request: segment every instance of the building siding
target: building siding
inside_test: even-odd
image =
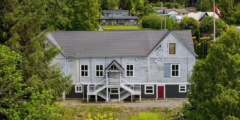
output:
[[[187,98],[188,88],[189,90],[189,85],[187,85],[187,89],[185,93],[180,93],[179,90],[179,85],[165,85],[166,88],[165,89],[166,98]]]
[[[157,88],[156,90],[156,85],[154,85],[154,94],[145,94],[145,85],[141,85],[141,98],[147,98],[151,99],[152,98],[156,98]]]

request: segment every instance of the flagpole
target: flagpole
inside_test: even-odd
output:
[[[215,41],[216,37],[215,39],[216,35],[215,37],[215,0],[213,0],[213,7],[214,13],[213,11],[214,17],[214,40],[212,41]]]

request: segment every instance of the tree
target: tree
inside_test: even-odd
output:
[[[69,12],[68,17],[69,19],[70,17],[71,22],[68,26],[67,24],[66,30],[82,30],[93,31],[97,29],[98,31],[99,27],[99,21],[98,21],[100,17],[99,9],[100,5],[98,4],[98,0],[73,0],[75,1],[70,0],[67,2],[67,6],[69,7],[71,12]]]
[[[212,119],[234,119],[232,118],[239,119],[240,117],[239,110],[240,102],[240,97],[238,93],[240,90],[240,80],[239,82],[240,74],[239,75],[240,67],[240,58],[239,54],[240,54],[239,48],[240,44],[240,29],[230,29],[220,38],[215,41],[211,47],[208,52],[207,58],[202,60],[198,60],[195,65],[193,71],[190,81],[192,85],[191,92],[188,96],[190,104],[192,108],[188,113],[189,119],[203,119],[207,120]]]
[[[124,9],[126,4],[127,0],[119,0],[119,7],[120,9]]]
[[[236,20],[236,24],[240,24],[240,10],[236,10],[238,11],[235,11],[234,16]]]
[[[227,24],[233,24],[237,21],[236,20],[233,16],[234,12],[234,0],[219,0],[218,4],[217,5],[217,6],[221,12],[222,18]]]
[[[144,1],[142,0],[136,0],[135,6],[135,10],[138,11],[138,10],[142,10],[144,6]]]
[[[108,0],[101,0],[101,9],[104,10],[108,10],[109,8],[109,4]]]
[[[151,5],[147,5],[143,8],[142,13],[143,11],[143,15],[148,15],[154,13],[158,13]]]
[[[191,29],[192,31],[193,36],[198,29],[199,31],[200,24],[198,23],[200,22],[191,17],[184,17],[179,24],[180,29]]]
[[[109,8],[115,9],[113,8],[118,7],[119,1],[120,0],[109,0],[108,4],[109,2]]]
[[[213,2],[210,0],[211,1],[207,0],[197,0],[196,5],[196,9],[199,11],[203,11],[208,12],[213,11]],[[202,1],[203,4],[201,4]]]
[[[161,2],[157,2],[155,6],[156,7],[162,7],[163,5],[163,3]]]
[[[48,13],[53,11],[49,11],[50,9],[48,5],[56,0],[46,0],[48,1],[36,0],[33,1],[25,0],[18,1],[14,0],[8,0],[3,2],[0,11],[2,15],[1,15],[0,19],[1,23],[0,38],[0,43],[5,45],[9,47],[13,51],[17,53],[22,56],[22,60],[18,62],[17,69],[22,71],[22,78],[16,76],[18,83],[12,83],[17,84],[22,88],[14,88],[13,91],[15,93],[8,93],[18,96],[16,99],[20,100],[20,103],[16,103],[17,101],[13,102],[17,104],[0,104],[1,114],[3,109],[9,109],[9,111],[14,108],[16,112],[7,112],[5,116],[9,119],[59,119],[60,115],[56,112],[58,112],[59,107],[56,103],[57,98],[65,91],[67,92],[71,86],[72,82],[70,77],[63,74],[60,68],[55,65],[50,65],[53,58],[58,55],[61,51],[46,41],[45,33],[50,29],[47,28],[43,30],[41,27],[46,21],[46,19],[51,19],[49,15],[54,13]],[[31,92],[27,94],[24,93],[25,90],[31,87]],[[62,13],[55,11],[55,16]],[[19,96],[19,90],[24,90],[20,93],[24,95]],[[1,97],[1,101],[9,98]],[[5,78],[8,75],[4,74],[1,77]]]
[[[213,24],[214,18],[211,16],[206,16],[202,21],[200,28],[200,30],[202,33],[213,34],[214,30],[213,28],[214,28]],[[215,20],[216,28],[216,37],[218,37],[222,35],[224,31],[224,29],[226,25],[226,23],[221,19],[217,19]]]
[[[127,0],[126,4],[125,9],[131,11],[132,7],[133,9],[133,4],[132,0]]]

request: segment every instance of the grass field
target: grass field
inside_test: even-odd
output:
[[[141,113],[162,114],[166,120],[170,118],[175,112],[176,114],[177,109],[171,110],[167,108],[155,107],[140,108],[124,107],[116,107],[112,105],[105,106],[97,105],[79,105],[73,106],[69,104],[69,105],[63,107],[63,108],[61,111],[63,116],[63,120],[84,120],[90,117],[93,118],[97,116],[108,116],[105,118],[109,118],[110,115],[113,120],[117,119],[120,120],[130,119],[129,118],[137,115],[140,113]],[[107,120],[109,119],[105,119],[103,120]]]
[[[141,26],[132,26],[128,25],[130,26],[126,25],[121,25],[117,26],[104,26],[102,27],[106,30],[154,30],[151,28],[144,28]]]

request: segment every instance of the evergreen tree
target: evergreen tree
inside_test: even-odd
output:
[[[142,0],[136,0],[135,7],[136,11],[141,10],[143,9],[144,5],[144,1]]]
[[[108,0],[101,0],[101,9],[104,10],[108,10],[109,8],[109,4]]]
[[[100,6],[98,2],[98,0],[73,0],[75,1],[69,0],[67,3],[67,5],[70,10],[69,15],[68,13],[68,18],[70,18],[71,22],[68,26],[67,24],[66,30],[73,30],[77,31],[78,30],[82,30],[93,31],[97,29],[98,31],[99,27],[99,23],[98,19],[100,18],[99,8]]]
[[[119,0],[119,9],[125,9],[125,7],[127,0]]]
[[[22,71],[22,77],[18,79],[18,83],[12,83],[15,84],[19,84],[18,88],[12,89],[15,90],[13,94],[17,94],[16,99],[23,101],[21,102],[14,100],[13,104],[0,104],[0,113],[5,115],[9,119],[59,119],[59,114],[57,113],[60,106],[56,104],[56,99],[65,91],[70,88],[72,83],[70,77],[63,74],[60,68],[56,65],[50,65],[53,58],[61,52],[61,51],[46,41],[45,35],[49,29],[41,29],[42,25],[45,24],[46,20],[50,19],[50,15],[55,14],[56,16],[62,13],[58,11],[53,11],[48,5],[58,1],[52,0],[33,0],[35,1],[23,0],[19,1],[13,0],[5,0],[2,4],[0,11],[1,15],[0,20],[1,24],[0,37],[0,43],[10,47],[11,50],[17,53],[22,56],[22,60],[18,64],[17,70],[18,69]],[[15,112],[6,112],[5,109],[11,109],[13,108]],[[31,92],[27,94],[24,91],[29,88],[31,88]],[[21,93],[21,97],[17,95],[20,90],[25,90]],[[1,101],[7,99],[6,97],[1,95]],[[1,78],[7,77],[7,74],[2,74]]]
[[[240,29],[230,29],[221,37],[215,41],[211,47],[208,52],[207,58],[202,60],[197,61],[194,67],[193,73],[190,80],[191,86],[191,92],[188,96],[191,108],[187,113],[188,119],[193,120],[222,120],[227,119],[236,120],[240,118],[240,108],[239,110],[240,102],[240,98],[239,94],[240,88],[240,79],[239,81],[240,75],[239,73],[240,69],[240,55],[239,57],[240,51],[239,52],[240,42]]]
[[[208,12],[213,11],[213,2],[210,0],[211,1],[207,0],[197,0],[196,4],[195,5],[197,10],[199,11],[203,11]],[[201,4],[202,1],[203,4]]]
[[[126,4],[125,9],[131,11],[132,7],[133,9],[133,4],[132,0],[127,0]]]

